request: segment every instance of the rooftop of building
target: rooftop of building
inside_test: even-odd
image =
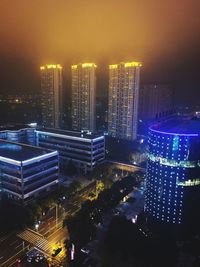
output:
[[[200,135],[200,119],[199,119],[195,117],[174,117],[176,118],[172,118],[165,121],[156,123],[151,126],[150,129],[156,132],[165,133],[165,134],[184,135],[196,136]]]
[[[109,69],[115,69],[119,67],[121,66],[119,65],[123,65],[125,68],[134,67],[142,67],[142,63],[140,62],[135,61],[131,62],[121,62],[117,64],[111,64],[109,65]]]
[[[70,67],[73,69],[77,69],[78,67],[85,68],[94,68],[92,67],[96,68],[98,66],[94,63],[81,63],[73,65]]]
[[[91,133],[87,131],[71,131],[58,129],[50,128],[38,128],[37,131],[44,132],[52,133],[56,134],[61,135],[72,137],[83,138],[91,140],[97,138],[101,136],[103,136],[103,133],[102,135],[98,134]]]
[[[0,132],[3,131],[18,131],[24,129],[30,128],[31,129],[32,127],[28,125],[24,124],[18,124],[12,125],[8,124],[10,125],[4,125],[0,126]]]
[[[40,66],[40,70],[53,69],[62,69],[62,66],[59,64],[45,64],[47,65]]]
[[[11,142],[3,140],[0,139],[0,160],[1,158],[1,157],[11,159],[17,161],[23,161],[38,157],[49,153],[53,152],[52,150],[40,148],[38,147],[27,145],[19,143]]]

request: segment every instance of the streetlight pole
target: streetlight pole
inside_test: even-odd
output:
[[[97,191],[98,181],[96,179],[96,189],[95,187],[96,191],[95,189],[96,199],[97,197]]]
[[[56,228],[58,228],[58,204],[55,204],[56,212]]]

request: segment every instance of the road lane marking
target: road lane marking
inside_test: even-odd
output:
[[[24,250],[22,249],[16,253],[16,254],[12,256],[2,263],[3,265],[0,266],[7,266],[5,264],[13,259],[19,254],[23,251],[26,250],[29,246],[28,244],[24,249]]]
[[[22,243],[19,244],[19,245],[14,248],[16,249],[22,246]]]

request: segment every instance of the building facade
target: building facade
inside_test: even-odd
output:
[[[172,88],[168,85],[164,84],[148,84],[141,86],[140,90],[139,99],[139,119],[144,120],[151,120],[151,121],[164,118],[172,114],[174,110],[173,101],[173,92]]]
[[[104,161],[105,157],[105,139],[103,135],[102,136],[80,132],[76,132],[60,130],[48,129],[42,129],[36,131],[38,146],[55,150],[59,151],[60,164],[66,166],[71,162],[77,168],[81,170],[85,173],[93,170],[96,166]]]
[[[76,131],[87,130],[92,131],[90,132],[95,132],[96,126],[96,68],[96,64],[92,63],[84,63],[82,64],[72,65],[71,70],[72,68],[72,129]]]
[[[149,128],[149,148],[147,172],[146,190],[145,199],[145,211],[150,221],[167,224],[181,225],[191,220],[193,221],[197,212],[200,202],[200,125],[200,121],[188,119],[189,118],[178,118],[176,119],[172,119],[162,123],[158,123]]]
[[[16,126],[10,126],[0,127],[0,139],[16,142],[21,143],[33,145],[37,144],[36,143],[36,141],[35,128],[28,127],[28,125],[23,125],[25,126],[20,125]]]
[[[140,73],[141,63],[137,62],[128,62],[124,63],[109,65],[109,84],[108,117],[108,134],[113,137],[121,139],[131,140],[135,140],[137,137],[137,131],[138,109],[140,77]]]
[[[10,142],[4,140],[0,140],[0,188],[1,194],[6,194],[8,198],[12,199],[22,204],[27,204],[36,198],[40,197],[47,193],[56,187],[58,180],[58,152],[45,149],[38,148],[33,146]]]
[[[50,127],[59,128],[61,123],[62,117],[62,101],[63,87],[62,66],[59,64],[55,65],[45,65],[40,67],[41,79],[41,96],[42,118],[42,125],[45,127]]]
[[[51,128],[43,128],[29,127],[26,125],[11,126],[0,129],[0,140],[3,139],[3,140],[12,141],[22,144],[28,144],[34,146],[52,150],[59,152],[59,159],[60,167],[64,167],[68,165],[69,162],[72,162],[75,167],[85,172],[92,171],[96,166],[104,161],[105,157],[105,139],[104,135],[92,134],[87,131],[78,132],[72,131],[68,131]]]

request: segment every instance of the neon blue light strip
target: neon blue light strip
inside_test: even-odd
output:
[[[24,182],[26,182],[35,177],[37,177],[41,175],[42,173],[42,175],[48,173],[50,173],[55,170],[58,170],[58,165],[55,166],[50,168],[48,168],[48,169],[41,172],[37,172],[36,174],[29,176],[28,177],[23,179]]]
[[[27,165],[31,163],[37,162],[39,160],[45,159],[55,155],[58,155],[58,152],[57,151],[53,151],[53,152],[47,154],[32,158],[33,159],[29,159],[21,162],[19,161],[18,161],[8,158],[7,158],[0,156],[0,161],[7,162],[5,163],[13,164],[19,166],[23,165],[23,166]]]
[[[10,190],[3,188],[3,191],[6,192],[7,192],[14,195],[19,196],[17,197],[22,198],[22,194],[19,194]]]
[[[47,154],[32,158],[33,159],[27,159],[29,160],[22,161],[22,165],[25,166],[32,163],[45,159],[59,154],[58,153],[57,151],[53,151],[53,152]]]
[[[59,134],[47,132],[39,131],[36,130],[37,135],[38,133],[46,135],[59,137],[61,138],[75,140],[79,141],[83,141],[87,142],[96,141],[102,139],[104,139],[104,136],[99,137],[92,139],[80,137],[76,137],[68,135]]]
[[[93,140],[93,141],[97,141],[105,138],[104,136],[99,136],[101,137],[98,137],[94,139]]]
[[[162,134],[172,135],[185,136],[199,136],[199,134],[194,134],[190,133],[186,134],[176,133],[165,132],[163,131],[155,130],[150,127],[149,129],[154,132]]]
[[[18,161],[8,158],[0,156],[0,161],[7,162],[5,163],[13,164],[19,166],[21,166],[21,162],[19,161]]]
[[[55,179],[55,180],[51,182],[36,189],[24,195],[24,199],[28,197],[38,191],[40,191],[45,188],[48,187],[53,184],[57,184],[58,183],[58,179]]]

